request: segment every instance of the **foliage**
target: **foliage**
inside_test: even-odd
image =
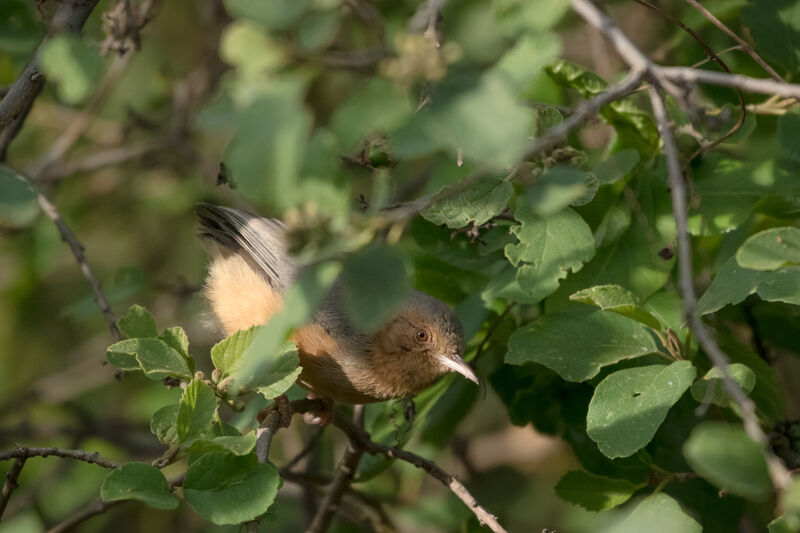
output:
[[[739,119],[735,92],[708,86],[667,98],[688,194],[693,285],[700,295],[695,311],[731,362],[718,367],[689,326],[677,263],[682,258],[664,147],[649,100],[637,91],[617,97],[583,125],[537,152],[530,148],[621,77],[626,68],[611,59],[610,45],[584,51],[589,31],[562,0],[381,2],[325,0],[166,2],[138,27],[134,20],[149,3],[103,0],[93,13],[82,36],[62,32],[47,40],[37,56],[47,83],[0,167],[0,394],[3,449],[18,443],[98,450],[121,465],[98,475],[95,465],[40,466],[57,460],[27,461],[0,531],[43,531],[99,496],[105,503],[136,500],[139,506],[117,505],[83,527],[121,531],[260,527],[262,531],[299,531],[334,473],[343,440],[328,430],[303,457],[297,456],[310,433],[296,420],[276,437],[268,461],[258,456],[259,412],[278,397],[301,398],[299,357],[291,333],[313,315],[337,280],[354,328],[375,332],[415,288],[451,304],[466,329],[465,354],[481,379],[481,390],[451,374],[415,398],[415,414],[402,399],[367,406],[364,428],[376,444],[410,449],[443,465],[461,461],[465,486],[510,530],[717,532],[748,528],[800,532],[800,484],[776,487],[771,477],[773,453],[792,471],[800,467],[800,433],[796,421],[800,312],[800,121],[795,100],[745,93],[746,125],[714,149],[693,154],[724,134]],[[292,252],[307,265],[271,322],[220,338],[207,321],[200,292],[205,258],[193,232],[192,205],[210,199],[283,219]],[[478,531],[478,520],[451,493],[421,484],[425,473],[384,454],[363,456],[331,530],[381,530],[401,522],[406,530]],[[800,18],[800,0],[719,1],[703,2],[790,82],[800,75]],[[0,2],[0,85],[11,84],[24,69],[60,3]],[[707,58],[702,47],[655,11],[608,1],[614,19],[647,21],[636,41],[663,64],[690,66]],[[111,343],[88,286],[37,198],[38,190],[51,197],[82,242],[114,311],[128,310],[115,324],[124,337]],[[717,52],[732,43],[686,2],[663,4]],[[513,423],[552,438],[544,462],[515,455]],[[761,67],[738,50],[722,56],[735,73],[764,78]],[[70,141],[54,164],[40,165],[52,147]],[[732,383],[755,405],[751,413],[730,390]],[[753,441],[752,426],[767,434],[767,443]],[[57,137],[68,128],[81,128],[72,140]],[[299,482],[307,497],[281,488]]]

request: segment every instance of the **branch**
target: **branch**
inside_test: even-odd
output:
[[[30,107],[38,95],[45,82],[45,77],[39,68],[37,59],[35,56],[19,77],[10,87],[6,95],[0,102],[0,130],[4,130],[10,124],[24,114]],[[69,0],[62,2],[53,19],[56,31],[65,31],[79,33],[86,21],[98,2],[98,0]]]
[[[757,420],[755,404],[731,377],[727,369],[730,360],[718,345],[696,313],[696,296],[693,285],[691,246],[688,227],[688,210],[684,180],[680,166],[677,147],[671,130],[664,100],[657,88],[651,88],[649,92],[654,113],[663,142],[667,161],[668,175],[676,224],[678,251],[679,284],[682,296],[684,316],[700,344],[715,366],[721,369],[724,376],[723,385],[739,407],[745,430],[752,439],[762,445],[768,463],[769,471],[774,487],[779,490],[785,489],[790,484],[790,474],[783,463],[774,454],[770,448],[768,439]]]
[[[693,83],[703,83],[741,89],[748,92],[782,96],[789,98],[800,98],[800,85],[759,78],[754,78],[746,76],[706,70],[702,70],[686,67],[676,67],[660,66],[656,68],[660,74],[674,81]]]
[[[18,486],[17,481],[27,458],[25,457],[17,457],[9,470],[6,474],[6,481],[3,486],[0,495],[0,517],[1,519],[10,499],[11,494]]]
[[[18,447],[16,449],[0,452],[0,461],[4,461],[12,459],[25,459],[33,457],[43,457],[54,456],[82,461],[92,464],[96,464],[102,467],[112,469],[121,465],[118,462],[104,458],[97,452],[91,453],[83,450],[71,449],[65,449],[53,447],[45,448],[40,448]]]
[[[90,283],[97,303],[106,320],[111,335],[115,342],[121,340],[122,336],[116,324],[117,320],[102,289],[102,285],[85,257],[84,248],[74,233],[65,222],[54,205],[39,191],[33,185],[29,180],[25,181],[37,192],[37,200],[44,213],[54,222],[60,234],[62,240],[68,244],[84,276]]]
[[[318,509],[306,533],[325,533],[338,510],[341,499],[353,478],[359,463],[365,451],[361,443],[351,438],[349,442],[342,460],[338,467],[333,480],[327,489]],[[355,406],[354,418],[359,428],[363,425],[364,405]]]
[[[487,526],[496,533],[508,533],[498,522],[496,517],[486,510],[472,495],[465,486],[454,477],[442,469],[434,462],[402,449],[372,441],[366,432],[336,412],[334,416],[334,424],[348,435],[349,439],[358,443],[368,453],[373,455],[380,454],[390,458],[397,458],[425,471],[432,477],[448,488],[475,514],[481,525]]]
[[[707,18],[712,24],[732,38],[740,45],[741,49],[751,57],[755,61],[774,79],[779,82],[784,82],[783,78],[764,60],[760,56],[747,42],[718,19],[709,11],[695,0],[684,0]]]
[[[97,499],[63,521],[48,530],[47,533],[65,533],[70,530],[75,526],[97,515],[102,514],[109,509],[118,505],[133,500],[126,500],[104,501]]]

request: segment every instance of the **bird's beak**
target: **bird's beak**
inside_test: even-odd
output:
[[[439,355],[438,357],[441,363],[453,371],[457,372],[476,384],[480,384],[477,376],[471,367],[457,354],[447,356],[445,355]]]

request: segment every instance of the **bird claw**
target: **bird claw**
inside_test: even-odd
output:
[[[277,412],[280,416],[278,427],[289,427],[294,410],[293,409],[291,403],[286,395],[282,394],[274,399],[272,403],[258,413],[257,418],[259,424],[263,423],[269,413],[273,412]]]
[[[318,399],[322,401],[323,405],[323,409],[315,412],[307,412],[302,414],[303,420],[306,424],[324,426],[331,422],[334,413],[333,402],[330,398],[319,398],[313,393],[308,393],[308,399]]]

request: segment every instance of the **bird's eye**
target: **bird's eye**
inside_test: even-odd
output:
[[[429,336],[426,330],[423,328],[418,327],[417,329],[416,327],[414,334],[417,340],[421,342],[424,342],[428,340]]]

